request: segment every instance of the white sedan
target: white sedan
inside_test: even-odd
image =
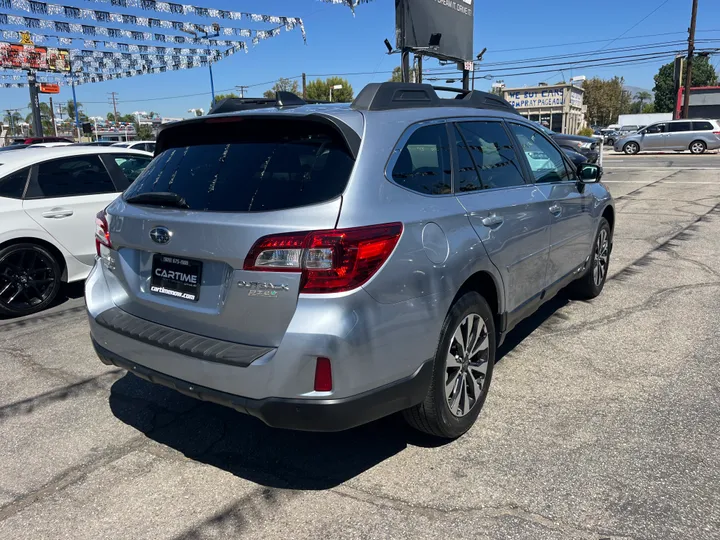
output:
[[[46,308],[56,297],[62,284],[85,279],[93,265],[96,252],[94,237],[96,215],[129,186],[151,161],[153,156],[145,152],[119,147],[64,146],[3,153],[0,158],[0,315],[15,316],[30,314]]]

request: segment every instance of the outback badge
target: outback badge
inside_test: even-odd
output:
[[[238,281],[238,287],[248,289],[248,296],[257,297],[276,298],[280,291],[289,291],[289,285],[285,284],[276,284],[264,282],[246,281]]]

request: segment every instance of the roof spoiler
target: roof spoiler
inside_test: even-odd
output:
[[[324,101],[308,100],[304,100],[292,92],[282,91],[277,91],[275,98],[227,98],[215,104],[208,113],[209,115],[236,112],[239,111],[260,109],[267,108],[276,108],[280,109],[285,108],[297,107],[309,104],[325,103]]]
[[[499,96],[491,93],[480,91],[471,91],[448,87],[434,87],[428,84],[389,82],[368,84],[359,94],[351,104],[351,109],[372,111],[391,110],[411,108],[449,107],[464,107],[480,109],[493,109],[518,114],[511,104]],[[435,90],[453,92],[457,94],[454,99],[444,99],[439,97]]]

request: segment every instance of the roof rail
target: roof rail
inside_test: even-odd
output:
[[[275,98],[227,98],[215,104],[208,113],[210,115],[265,108],[280,108],[297,107],[308,104],[321,103],[325,103],[321,101],[304,100],[292,92],[282,91],[278,91]]]
[[[358,95],[352,103],[351,108],[358,110],[379,111],[412,108],[445,107],[462,107],[499,110],[518,114],[511,104],[501,97],[491,93],[480,91],[471,91],[448,87],[434,87],[428,84],[389,82],[368,84]],[[435,90],[456,92],[457,96],[453,99],[442,99],[437,94]]]

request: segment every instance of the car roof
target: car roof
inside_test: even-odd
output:
[[[92,147],[76,145],[70,145],[72,146],[27,148],[9,152],[4,152],[0,153],[0,175],[14,171],[34,164],[52,159],[67,157],[87,155],[110,154],[134,154],[151,157],[150,153],[138,150],[119,147]]]

